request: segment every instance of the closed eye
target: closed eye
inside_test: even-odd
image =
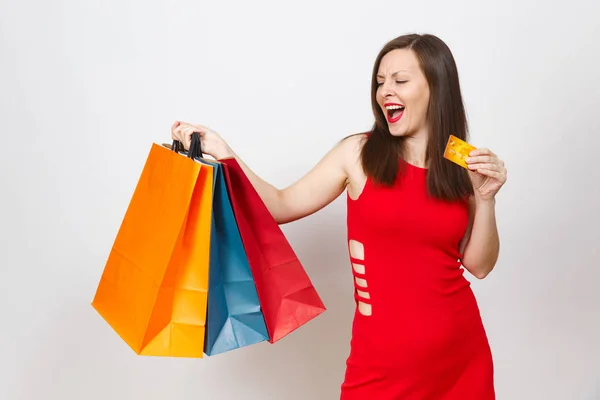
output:
[[[396,80],[396,83],[399,84],[403,84],[409,82],[406,80]],[[377,82],[377,87],[382,86],[383,84],[383,82]]]

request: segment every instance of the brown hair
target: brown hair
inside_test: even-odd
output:
[[[389,52],[396,49],[411,49],[415,53],[430,88],[430,98],[427,113],[427,122],[430,135],[426,152],[428,193],[433,197],[450,201],[464,199],[473,193],[473,188],[466,170],[442,157],[450,134],[467,141],[468,127],[459,82],[458,72],[452,53],[446,44],[438,37],[428,34],[424,35],[410,34],[393,39],[382,48],[374,64],[371,88],[371,100],[375,121],[372,131],[362,149],[362,162],[365,173],[377,184],[392,185],[398,173],[402,173],[406,163],[399,163],[398,157],[402,158],[404,138],[391,136],[384,114],[376,100],[378,70],[382,59]]]

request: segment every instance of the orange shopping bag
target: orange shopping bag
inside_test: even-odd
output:
[[[139,355],[203,358],[209,270],[209,255],[212,203],[213,168],[195,161],[163,146],[153,144],[130,203],[111,250],[92,304],[95,309],[129,346]]]

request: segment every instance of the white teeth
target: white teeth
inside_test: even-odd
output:
[[[386,107],[387,110],[394,110],[404,108],[404,106],[395,105],[391,105]]]

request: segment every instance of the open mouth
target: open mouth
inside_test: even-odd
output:
[[[394,123],[400,120],[404,112],[405,108],[405,106],[400,104],[393,104],[389,103],[391,104],[385,104],[385,106],[387,113],[387,118],[389,123]]]

